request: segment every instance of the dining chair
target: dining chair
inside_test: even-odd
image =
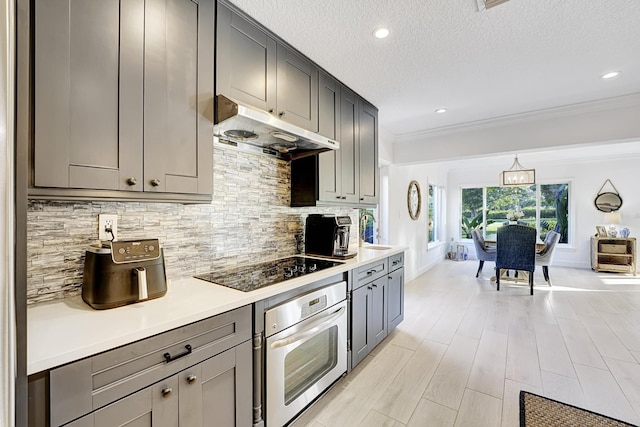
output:
[[[471,233],[475,248],[476,254],[477,259],[479,260],[479,264],[477,272],[476,277],[478,277],[482,270],[485,261],[495,262],[496,258],[496,247],[487,247],[483,238],[481,230],[473,229]]]
[[[497,290],[500,291],[500,278],[502,269],[521,271],[528,271],[528,278],[530,289],[530,294],[533,295],[533,291],[535,264],[536,238],[537,229],[522,225],[506,225],[498,228],[496,244],[497,248],[496,255],[496,278]]]
[[[554,231],[549,231],[545,238],[544,247],[540,251],[536,253],[535,260],[536,266],[541,266],[543,271],[544,279],[550,287],[552,285],[549,277],[549,273],[548,268],[553,262],[555,250],[560,239],[561,235]]]

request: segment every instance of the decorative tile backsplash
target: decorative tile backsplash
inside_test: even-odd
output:
[[[289,208],[290,192],[290,163],[270,157],[247,153],[214,145],[214,183],[213,202],[209,204],[148,203],[136,202],[92,202],[30,201],[28,209],[27,303],[51,300],[79,294],[81,290],[84,256],[87,246],[97,242],[98,213],[118,214],[118,239],[159,238],[164,251],[168,280],[175,280],[224,267],[297,254],[303,251],[304,222],[308,213],[333,213],[339,215],[350,215],[353,222],[350,245],[357,246],[357,210],[349,208]]]

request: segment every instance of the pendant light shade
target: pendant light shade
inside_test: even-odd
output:
[[[510,169],[503,171],[500,175],[500,186],[526,186],[535,184],[535,169],[526,169],[519,163],[517,155]]]

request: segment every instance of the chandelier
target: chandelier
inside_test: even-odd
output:
[[[500,173],[500,186],[526,186],[535,184],[535,169],[526,169],[519,163],[517,154],[511,168]]]

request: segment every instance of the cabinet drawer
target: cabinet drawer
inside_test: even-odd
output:
[[[387,274],[388,270],[388,258],[383,259],[358,268],[356,271],[355,284],[354,289],[357,289],[365,284],[370,282]]]
[[[50,372],[50,395],[51,425],[59,425],[65,423],[200,362],[250,339],[251,335],[251,306],[247,306],[194,323],[63,366]]]
[[[393,271],[404,266],[404,252],[398,254],[390,256],[389,259],[389,271]]]
[[[600,246],[600,251],[601,253],[612,254],[626,254],[627,252],[627,247],[626,243],[618,244],[613,244],[601,243]]]

